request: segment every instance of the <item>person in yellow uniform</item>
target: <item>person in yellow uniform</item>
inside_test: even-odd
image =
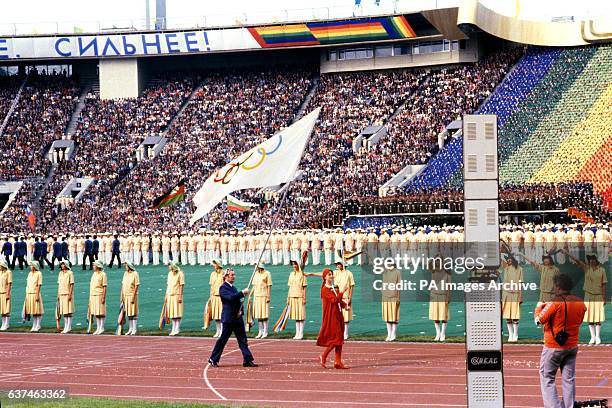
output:
[[[288,291],[289,319],[294,320],[295,322],[296,333],[293,339],[300,340],[303,338],[305,321],[306,307],[307,280],[297,261],[293,260],[291,262],[293,269],[289,276],[288,281],[289,290]]]
[[[223,282],[223,268],[220,259],[217,258],[212,260],[212,264],[214,269],[210,276],[209,282],[210,290],[209,304],[210,318],[211,320],[215,320],[216,328],[216,334],[212,337],[217,338],[221,335],[222,329],[221,315],[222,311],[222,302],[219,293],[219,289]]]
[[[399,284],[401,281],[401,272],[394,266],[390,268],[385,268],[382,274],[382,279],[384,286],[381,292],[382,314],[382,320],[386,323],[387,333],[386,341],[394,341],[396,338],[396,334],[400,313],[400,291],[387,289],[389,284]]]
[[[521,290],[513,288],[502,292],[502,318],[507,320],[508,338],[509,343],[518,341],[518,329],[520,317],[520,306],[522,302],[522,294]],[[523,269],[518,264],[517,259],[510,255],[506,261],[502,261],[502,273],[503,283],[508,284],[513,284],[518,285],[524,281]]]
[[[431,281],[436,285],[431,287],[430,292],[429,315],[429,320],[433,320],[436,332],[435,341],[444,342],[447,323],[450,318],[449,308],[450,296],[450,292],[447,285],[451,282],[451,272],[443,267],[441,257],[436,257],[428,266],[431,273]]]
[[[125,270],[122,281],[121,298],[124,306],[125,314],[128,319],[128,331],[124,334],[129,335],[135,335],[137,331],[138,311],[138,292],[140,283],[139,279],[139,275],[132,263],[125,261]]]
[[[584,300],[587,310],[583,321],[588,324],[591,337],[588,344],[601,344],[601,326],[605,319],[605,313],[606,291],[607,280],[606,271],[599,261],[597,254],[591,253],[586,256],[587,262],[585,263],[566,252],[571,259],[584,271],[584,283],[583,287],[584,293]]]
[[[32,316],[33,320],[31,331],[36,332],[40,331],[42,316],[44,313],[44,308],[41,293],[41,288],[43,281],[42,273],[40,271],[40,264],[36,261],[30,262],[30,271],[27,277],[26,286],[26,295],[24,305],[24,316]]]
[[[258,328],[259,330],[256,338],[266,338],[268,335],[269,311],[270,297],[270,293],[272,285],[272,280],[271,273],[264,268],[263,262],[260,262],[254,275],[252,283],[254,300],[253,305],[253,318],[258,320]]]
[[[348,330],[349,324],[353,319],[352,297],[355,284],[354,278],[352,272],[346,269],[343,261],[338,261],[336,264],[336,269],[334,272],[334,282],[339,287],[339,291],[343,293],[343,300],[348,306],[348,308],[341,310],[344,318],[344,340],[348,339]]]
[[[8,330],[10,323],[11,301],[12,279],[12,273],[6,261],[0,259],[0,314],[2,318],[2,323],[0,327],[0,331],[4,331]]]
[[[534,267],[534,269],[540,273],[540,297],[536,307],[540,307],[544,303],[551,302],[555,296],[554,289],[554,277],[560,274],[559,268],[554,264],[552,256],[547,254],[542,257],[542,265],[529,258],[526,254],[522,254],[523,258]]]
[[[169,271],[167,280],[166,303],[168,313],[168,317],[172,320],[172,328],[169,335],[172,336],[179,334],[180,330],[180,325],[183,314],[184,305],[183,304],[183,295],[185,280],[183,271],[180,268],[178,262],[173,260],[169,265]]]
[[[103,334],[104,330],[106,311],[107,274],[104,271],[104,264],[99,260],[94,262],[93,267],[93,271],[90,283],[89,314],[95,316],[96,320],[96,331],[92,334],[97,335]]]
[[[61,333],[65,334],[71,332],[72,320],[72,316],[74,313],[74,301],[73,297],[74,291],[74,274],[70,268],[68,260],[62,260],[59,264],[60,270],[58,274],[58,293],[59,315],[64,317],[64,327]]]

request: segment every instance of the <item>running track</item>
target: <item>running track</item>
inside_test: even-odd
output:
[[[281,407],[307,406],[312,407],[466,407],[464,345],[458,344],[349,342],[345,345],[345,361],[351,368],[347,370],[324,370],[315,362],[320,349],[311,341],[271,340],[250,340],[250,345],[260,368],[242,368],[240,355],[234,340],[230,340],[220,368],[206,368],[205,363],[214,342],[209,338],[131,337],[0,333],[0,389],[67,387],[72,396],[102,397],[214,403],[259,405]],[[511,345],[504,348],[504,367],[506,407],[541,407],[538,373],[540,345]],[[612,346],[582,346],[578,359],[577,376],[577,399],[612,397]]]

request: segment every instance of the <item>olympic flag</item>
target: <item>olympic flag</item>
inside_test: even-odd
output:
[[[196,209],[190,220],[191,225],[207,214],[230,193],[244,189],[267,187],[281,184],[293,180],[308,140],[320,112],[320,107],[303,117],[303,118],[231,161],[208,178],[193,199]]]

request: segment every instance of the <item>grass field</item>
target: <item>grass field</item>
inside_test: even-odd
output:
[[[0,398],[0,405],[18,408],[28,408],[33,406],[43,408],[80,408],[84,407],[93,408],[217,408],[226,407],[230,405],[218,405],[189,403],[155,402],[147,401],[100,399],[71,397],[66,399],[45,401],[41,400],[14,400],[9,399],[3,394]],[[237,405],[231,405],[233,407],[251,408],[249,406]]]
[[[372,299],[372,291],[365,288],[369,284],[361,266],[348,266],[354,274],[356,285],[353,302],[354,320],[350,325],[350,333],[360,339],[382,340],[386,335],[385,325],[382,321],[380,303]],[[140,334],[164,334],[157,329],[164,297],[167,273],[167,266],[138,266],[141,284],[139,299],[140,314],[138,323]],[[209,294],[208,280],[212,268],[208,266],[183,266],[186,281],[184,318],[180,329],[187,335],[213,335],[214,325],[206,332],[202,331],[204,306]],[[402,301],[398,336],[400,340],[431,340],[435,334],[432,322],[428,320],[429,302],[423,299]],[[291,267],[270,265],[266,268],[271,272],[273,281],[270,307],[271,320],[270,329],[280,314],[286,302],[288,275]],[[86,315],[91,271],[82,271],[81,267],[74,266],[76,311],[73,326],[76,332],[82,332],[86,327]],[[42,323],[45,330],[51,331],[55,329],[54,312],[57,289],[57,268],[54,272],[44,269],[42,293],[45,311]],[[123,271],[115,268],[106,270],[108,277],[107,308],[108,312],[106,324],[107,332],[112,333],[116,328],[116,320],[119,309],[120,286]],[[319,296],[320,278],[310,276],[307,294],[307,317],[305,334],[315,336],[320,326],[320,300]],[[20,315],[25,294],[26,271],[14,270],[13,275],[14,284],[13,288],[11,330],[29,329],[31,322],[22,325]],[[523,302],[520,335],[522,339],[540,340],[543,331],[533,323],[533,316],[536,300],[532,298]],[[463,301],[450,302],[451,316],[447,329],[447,337],[460,339],[464,335],[465,325]],[[251,266],[236,266],[236,284],[239,289],[247,284],[252,270]],[[608,342],[612,339],[612,324],[603,323],[602,340]],[[538,274],[529,266],[524,266],[526,280],[539,282]],[[291,320],[282,335],[272,334],[271,337],[291,337],[294,330]],[[306,266],[306,271],[318,271],[323,267]],[[583,340],[588,338],[588,331],[585,326],[581,334]],[[605,305],[609,312],[611,306]],[[256,326],[251,331],[256,333]]]

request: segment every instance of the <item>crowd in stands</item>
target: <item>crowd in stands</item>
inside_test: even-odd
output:
[[[32,71],[27,79],[27,83],[21,95],[16,108],[9,119],[0,142],[0,160],[3,164],[0,168],[0,180],[14,180],[26,177],[45,176],[51,164],[44,157],[53,141],[61,138],[69,121],[77,99],[79,90],[76,79],[62,74],[55,74],[45,75]]]
[[[11,76],[0,76],[0,127],[9,111],[11,105],[17,93],[21,83],[23,81],[23,77]]]
[[[125,225],[136,226],[145,226],[150,229],[159,229],[171,226],[187,227],[189,218],[193,210],[190,199],[201,184],[215,168],[222,166],[234,156],[261,142],[289,124],[294,117],[310,86],[310,74],[301,70],[273,71],[218,72],[207,76],[182,114],[178,117],[166,134],[169,141],[160,154],[152,160],[141,161],[110,194],[76,204],[70,211],[63,212],[51,226],[52,230],[65,225],[75,230],[82,230],[93,224],[102,225],[109,229],[122,229]],[[184,177],[189,199],[167,209],[155,210],[150,209],[153,200],[175,185]],[[211,222],[219,223],[225,214],[219,210],[211,215]]]
[[[606,221],[606,214],[602,206],[601,197],[594,194],[592,184],[586,183],[580,183],[562,184],[527,184],[523,185],[507,184],[499,187],[499,211],[535,211],[566,210],[570,208],[586,211],[597,220]],[[388,195],[384,197],[354,197],[344,202],[340,209],[327,213],[324,219],[331,220],[330,224],[340,223],[347,215],[376,215],[410,213],[434,213],[441,210],[452,212],[463,212],[463,190],[456,188],[438,188],[425,191],[415,192],[409,192],[399,189],[390,189]]]
[[[568,136],[576,125],[582,120],[594,101],[599,96],[602,87],[606,87],[606,75],[594,70],[591,61],[598,53],[594,46],[584,49],[571,49],[565,50],[521,108],[513,116],[500,131],[503,149],[500,153],[500,161],[499,170],[501,179],[507,182],[526,183],[559,146],[560,142]]]
[[[46,211],[41,222],[49,223],[62,209],[55,204],[57,196],[73,177],[91,177],[96,180],[86,191],[82,198],[82,210],[87,206],[95,206],[98,199],[109,193],[116,183],[136,165],[135,150],[147,136],[161,135],[192,91],[197,78],[193,75],[180,72],[172,75],[156,76],[151,83],[138,98],[111,100],[102,100],[93,91],[88,95],[75,134],[66,136],[75,140],[76,152],[71,159],[60,163],[50,184],[43,195],[42,206]]]
[[[77,148],[71,159],[59,164],[40,201],[39,226],[49,231],[87,231],[94,225],[107,231],[133,229],[187,229],[194,209],[190,200],[208,176],[231,159],[269,137],[294,121],[313,84],[313,68],[282,67],[219,71],[196,74],[179,73],[155,80],[138,99],[103,101],[95,94],[88,95],[74,135],[63,135],[78,92],[75,81],[58,76],[32,77],[20,101],[18,121],[11,120],[1,144],[11,143],[18,153],[11,156],[7,147],[1,152],[14,162],[0,179],[12,179],[26,172],[43,177],[50,165],[42,159],[51,141],[66,136],[75,140]],[[321,227],[321,219],[339,221],[347,213],[379,214],[383,212],[434,212],[439,209],[462,212],[462,194],[457,183],[462,157],[461,138],[452,139],[438,156],[438,135],[450,122],[476,110],[499,115],[500,145],[515,149],[513,134],[522,129],[529,133],[538,123],[538,116],[526,112],[518,119],[514,112],[527,106],[540,113],[544,108],[540,100],[545,94],[558,99],[559,92],[540,88],[554,86],[550,71],[560,78],[563,66],[571,71],[571,82],[589,58],[576,51],[530,49],[500,88],[492,92],[524,52],[523,48],[495,52],[476,63],[438,69],[323,74],[304,112],[321,107],[320,116],[300,164],[301,174],[290,186],[286,206],[280,211],[277,227]],[[602,219],[608,216],[591,184],[525,184],[521,182],[506,185],[501,193],[500,210],[545,210],[577,206]],[[212,211],[202,225],[227,229],[244,220],[253,229],[267,228],[280,195],[255,191],[237,192],[238,197],[261,204],[248,213],[227,212],[222,206]],[[405,190],[393,191],[388,198],[378,198],[378,188],[406,165],[428,163],[425,172]],[[57,196],[73,177],[91,177],[96,179],[77,202],[57,205]],[[136,149],[146,136],[163,134],[169,141],[156,158],[136,161]],[[187,198],[173,207],[153,210],[151,203],[182,180],[186,181]],[[378,142],[354,151],[353,140],[365,127],[384,124],[389,132]],[[32,135],[35,150],[24,135],[31,131],[30,121],[44,131]],[[180,115],[176,115],[193,90],[193,97]]]
[[[532,48],[528,49],[525,55],[515,66],[504,81],[478,111],[484,114],[496,114],[498,118],[498,130],[504,129],[505,124],[515,111],[519,109],[527,97],[543,77],[547,74],[550,67],[561,56],[561,51],[550,49]],[[460,178],[460,174],[462,163],[462,138],[455,138],[449,143],[435,156],[429,161],[425,170],[407,186],[411,190],[418,190],[441,187]],[[500,153],[510,141],[505,141],[504,135],[500,130]]]
[[[381,123],[380,118],[347,133],[343,151],[333,154],[317,146],[324,163],[334,163],[326,165],[329,170],[326,174],[320,168],[316,169],[317,182],[308,184],[306,189],[297,190],[302,197],[312,196],[310,201],[304,200],[307,205],[303,209],[304,216],[296,223],[289,225],[311,225],[316,223],[321,213],[338,209],[344,201],[352,196],[376,196],[378,188],[408,164],[422,163],[436,148],[438,134],[444,127],[464,113],[473,111],[493,90],[519,56],[523,50],[518,49],[493,54],[477,64],[424,72],[377,73],[380,75],[396,75],[403,78],[404,85],[392,83],[387,93],[397,92],[395,109],[405,103],[401,110],[389,123],[389,134],[372,148],[362,150],[351,156],[351,141],[367,125]],[[342,126],[342,116],[327,121],[333,126],[319,126],[316,132],[336,140],[338,133],[330,133]],[[325,107],[329,105],[328,111],[336,112],[339,99],[332,94],[328,97],[312,100],[313,107],[318,103],[324,107],[322,117],[326,112]],[[345,82],[337,88],[337,75],[330,75],[333,86],[332,92],[345,91],[349,88]],[[359,84],[364,84],[368,74],[351,74]],[[312,203],[315,199],[321,204],[311,212]],[[361,118],[366,120],[371,119],[364,113]],[[302,187],[304,182],[296,183],[298,188]],[[346,161],[337,158],[345,156]]]
[[[26,179],[20,179],[23,183],[21,187],[16,194],[10,205],[6,206],[3,212],[0,212],[0,231],[29,231],[28,218],[26,214],[26,208],[33,200],[35,191],[41,188],[43,184],[43,178],[28,178]]]

